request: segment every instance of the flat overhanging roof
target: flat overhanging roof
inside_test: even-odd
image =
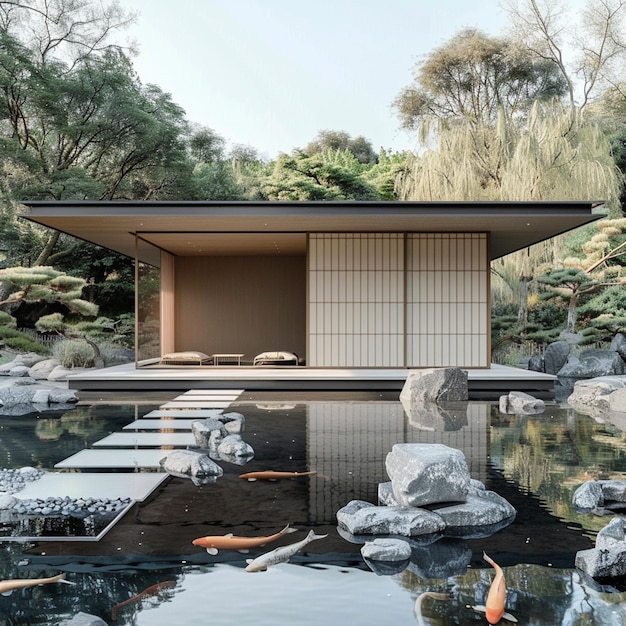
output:
[[[135,235],[177,256],[220,256],[236,254],[305,254],[307,232],[485,232],[491,235],[490,255],[494,259],[564,233],[599,219],[603,214],[592,212],[603,203],[591,201],[529,202],[297,202],[130,201],[21,201],[28,209],[24,218],[131,257],[135,257]]]

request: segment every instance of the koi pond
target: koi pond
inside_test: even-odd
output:
[[[487,624],[485,617],[471,607],[484,604],[495,570],[482,559],[485,551],[503,568],[508,590],[506,609],[524,625],[626,624],[626,580],[603,586],[574,568],[575,552],[593,547],[596,533],[612,518],[575,512],[571,504],[573,490],[591,478],[626,478],[626,435],[616,428],[580,414],[565,405],[547,402],[545,413],[535,416],[502,415],[496,401],[468,401],[421,415],[407,415],[396,393],[242,392],[226,410],[244,415],[243,439],[255,452],[245,464],[218,461],[224,472],[215,482],[197,485],[188,479],[167,476],[145,499],[128,507],[97,541],[92,537],[50,538],[44,523],[31,522],[28,533],[41,532],[41,536],[20,541],[11,540],[6,520],[0,543],[0,579],[44,578],[63,573],[70,584],[53,583],[15,590],[0,597],[0,625],[28,624],[32,626],[62,624],[80,612],[100,617],[105,623],[133,626],[209,623],[219,625],[416,625]],[[444,538],[430,544],[412,543],[411,558],[402,564],[374,565],[361,556],[362,545],[337,527],[336,512],[354,499],[377,504],[379,483],[386,482],[385,459],[395,443],[440,443],[463,451],[472,477],[506,499],[517,511],[514,522],[490,536],[480,538]],[[29,467],[69,475],[96,471],[92,469],[55,469],[56,464],[116,433],[142,431],[127,428],[179,395],[173,392],[125,394],[82,393],[79,405],[62,410],[0,416],[0,469]],[[263,536],[275,534],[288,524],[296,531],[250,551],[220,550],[215,555],[191,542],[207,535]],[[327,536],[308,543],[286,561],[259,573],[246,571],[247,560],[304,539],[310,531]],[[239,479],[241,473],[266,470],[317,473],[272,481]],[[103,470],[118,480],[161,469],[132,468]],[[105,449],[114,457],[122,447],[114,438]],[[426,591],[446,594],[444,598],[419,597]],[[174,446],[167,443],[159,448],[164,457]],[[173,432],[166,422],[160,432]],[[143,446],[138,436],[133,448]]]

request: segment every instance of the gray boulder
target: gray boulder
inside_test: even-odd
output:
[[[626,576],[626,517],[616,516],[602,529],[597,533],[595,548],[577,552],[575,560],[576,567],[592,577],[600,579],[619,578]]]
[[[424,509],[386,506],[377,506],[361,500],[353,500],[337,512],[338,525],[353,535],[395,535],[411,537],[436,533],[443,531],[445,527],[443,520],[437,515]]]
[[[544,401],[524,392],[512,391],[507,395],[500,396],[499,405],[500,412],[505,414],[526,415],[531,415],[543,413],[545,409],[545,405]]]
[[[465,502],[456,504],[448,505],[431,509],[443,519],[446,525],[446,531],[454,531],[454,529],[481,526],[490,526],[499,524],[505,520],[513,521],[516,514],[515,508],[504,498],[492,491],[480,490],[473,490]]]
[[[592,349],[583,351],[578,357],[570,355],[566,364],[557,373],[559,377],[585,379],[604,376],[622,375],[625,371],[625,363],[617,352],[610,350]]]
[[[608,395],[617,390],[626,388],[626,376],[603,376],[585,380],[576,381],[571,394],[567,399],[568,404],[574,407],[586,405],[592,407],[608,409]]]
[[[395,444],[386,458],[386,471],[391,480],[394,497],[401,507],[415,507],[442,502],[457,502],[466,500],[470,482],[470,475],[465,457],[461,451],[441,444]]]
[[[612,340],[610,346],[610,350],[617,352],[624,361],[626,361],[626,336],[621,333],[617,333]]]
[[[60,365],[59,359],[46,359],[34,364],[29,370],[29,376],[36,380],[47,380],[50,375],[54,369]]]
[[[54,404],[70,404],[77,403],[79,399],[77,395],[75,390],[58,388],[53,388],[49,390],[48,399],[49,403]]]
[[[15,367],[24,367],[30,368],[38,362],[46,358],[41,355],[34,353],[24,353],[18,355],[11,361],[0,365],[0,376],[8,376],[10,371]]]
[[[613,412],[622,413],[626,413],[626,388],[622,388],[614,391],[609,394],[607,399],[609,411]]]
[[[389,561],[393,562],[400,561],[405,561],[409,559],[411,555],[411,546],[405,541],[400,539],[386,538],[377,538],[373,541],[369,541],[364,544],[360,550],[363,557],[370,560],[381,561]]]
[[[254,457],[254,451],[252,447],[244,441],[240,435],[236,434],[231,434],[223,438],[220,442],[217,448],[217,454],[219,459],[239,465],[247,463],[250,459]]]
[[[205,454],[189,450],[174,450],[161,460],[160,463],[164,470],[170,475],[182,478],[190,478],[195,485],[200,485],[215,482],[223,473],[222,468],[218,465]]]
[[[458,368],[430,368],[410,371],[401,391],[400,400],[405,404],[446,401],[466,401],[468,397],[468,385],[467,372]]]
[[[29,374],[29,368],[24,365],[17,365],[9,369],[8,376],[13,377],[27,377]]]
[[[527,365],[527,369],[531,371],[541,372],[545,372],[545,366],[543,356],[538,354],[535,354],[530,357]]]
[[[31,386],[27,386],[11,384],[6,386],[0,387],[0,405],[6,407],[25,404],[31,404],[36,390]]]
[[[591,511],[605,506],[609,507],[613,504],[621,504],[626,503],[626,480],[594,480],[585,482],[576,489],[572,497],[572,503],[578,509],[584,511]]]
[[[197,446],[204,448],[210,448],[210,442],[212,433],[216,432],[220,435],[220,439],[227,435],[227,431],[223,423],[216,417],[210,417],[203,420],[199,420],[192,422],[192,427],[191,429]]]
[[[603,505],[604,503],[603,491],[599,481],[587,481],[578,487],[574,492],[572,496],[572,503],[576,509],[585,511],[589,510],[593,510]]]
[[[241,413],[235,412],[229,412],[221,415],[218,418],[223,424],[228,433],[233,434],[239,434],[243,431],[245,422],[245,417]]]
[[[565,341],[557,341],[548,345],[543,356],[544,368],[544,372],[549,374],[556,375],[566,363],[571,351],[571,345]]]
[[[63,620],[62,622],[59,622],[59,626],[107,626],[108,623],[102,619],[100,617],[83,612],[79,612],[70,619]]]

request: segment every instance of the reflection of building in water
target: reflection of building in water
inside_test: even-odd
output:
[[[410,421],[400,402],[371,401],[367,402],[313,402],[308,405],[308,467],[318,471],[318,480],[311,482],[310,513],[316,523],[334,523],[336,511],[354,499],[360,499],[377,504],[378,483],[389,481],[385,468],[385,458],[395,443],[440,443],[464,451],[472,477],[484,482],[487,476],[488,428],[489,405],[481,403],[463,403],[455,406],[456,430],[421,428]],[[435,423],[450,425],[450,420],[435,419]]]

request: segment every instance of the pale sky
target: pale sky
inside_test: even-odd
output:
[[[308,143],[322,130],[347,131],[352,137],[365,136],[376,149],[402,150],[415,148],[415,138],[399,129],[399,123],[390,105],[403,87],[410,84],[415,63],[464,28],[476,27],[491,35],[504,35],[508,19],[495,0],[120,0],[123,7],[138,13],[137,23],[124,34],[137,42],[140,53],[133,61],[142,83],[155,83],[185,109],[189,121],[208,126],[232,144],[250,145],[268,160]]]

